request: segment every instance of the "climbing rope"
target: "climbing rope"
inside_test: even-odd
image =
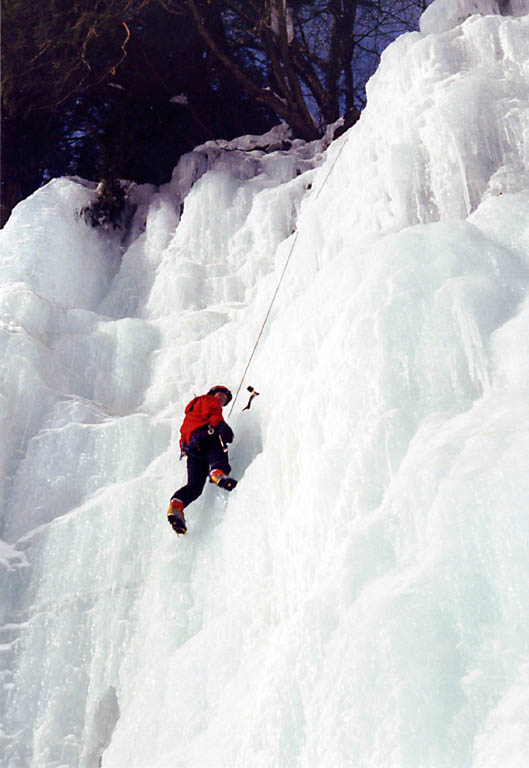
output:
[[[279,280],[260,329],[255,343],[237,389],[229,414],[230,417],[232,412],[246,375],[256,351],[273,306],[275,300],[278,293],[292,255],[299,234],[299,230],[296,230],[287,259],[284,266]]]
[[[278,282],[265,316],[246,366],[235,394],[228,417],[230,417],[236,402],[246,376],[269,318],[274,303],[277,296],[293,253],[299,233],[297,228],[286,260]],[[349,138],[349,132],[347,132],[345,139],[334,160],[315,197],[316,200],[321,193],[331,174]]]

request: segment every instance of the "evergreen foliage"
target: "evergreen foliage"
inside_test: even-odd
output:
[[[87,206],[81,209],[80,214],[88,224],[94,227],[100,227],[117,229],[121,226],[127,200],[127,191],[125,185],[119,180],[112,178],[113,179],[103,180],[99,185],[97,199]]]

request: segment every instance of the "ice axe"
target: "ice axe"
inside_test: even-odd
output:
[[[260,393],[255,390],[252,386],[248,386],[247,391],[251,392],[247,405],[241,410],[248,410],[251,408],[251,404],[254,398],[260,394]]]

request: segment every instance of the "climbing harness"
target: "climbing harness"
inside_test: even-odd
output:
[[[243,374],[235,394],[228,417],[230,417],[236,402],[246,376],[269,318],[274,303],[277,296],[293,254],[299,233],[297,228],[287,257],[287,258],[265,316]],[[321,193],[342,153],[345,146],[349,138],[350,132],[346,132],[345,139],[334,160],[315,197],[316,200]],[[252,394],[247,405],[243,410],[250,409],[252,399],[260,393],[256,393],[252,386],[247,388]]]

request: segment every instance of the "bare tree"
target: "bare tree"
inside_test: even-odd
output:
[[[401,32],[415,28],[427,0],[274,0],[159,0],[169,13],[187,14],[206,44],[218,61],[249,93],[291,126],[296,136],[310,140],[320,135],[325,126],[333,122],[344,112],[348,114],[350,122],[354,122],[363,106],[365,82],[375,69],[380,54],[384,47]],[[262,80],[263,68],[266,72],[266,82]]]
[[[70,173],[96,179],[128,178],[141,182],[164,183],[182,152],[214,136],[231,138],[242,133],[266,131],[278,118],[289,124],[295,136],[310,140],[319,137],[327,126],[345,113],[345,126],[355,121],[365,102],[364,84],[376,67],[381,50],[398,34],[415,26],[427,0],[114,0],[110,2],[47,0],[31,3],[16,0],[2,0],[2,151],[0,224],[6,220],[13,205],[54,175]],[[187,108],[176,107],[178,94],[184,94]]]

